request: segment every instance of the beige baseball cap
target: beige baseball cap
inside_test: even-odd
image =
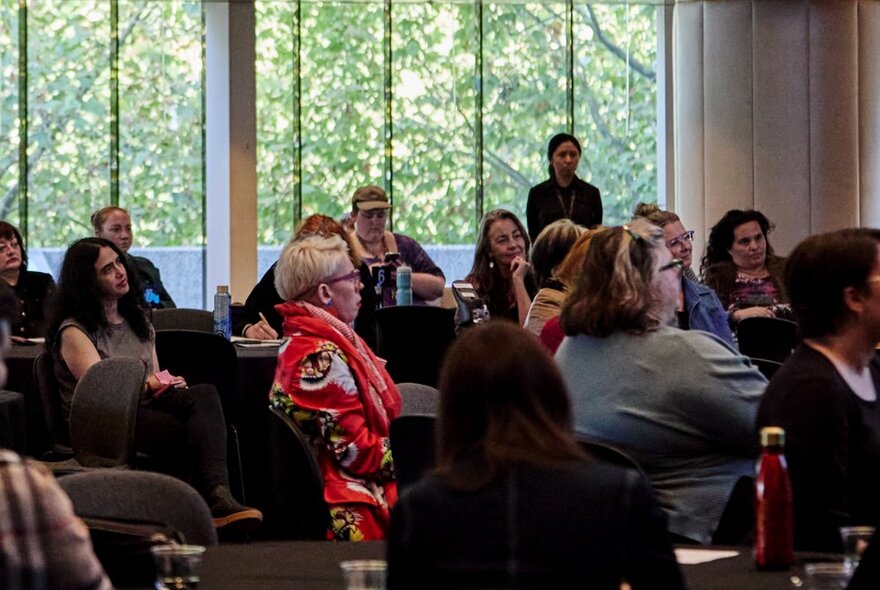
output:
[[[353,211],[367,211],[379,209],[390,209],[391,205],[385,192],[381,187],[373,185],[369,185],[358,188],[354,193],[352,200]]]

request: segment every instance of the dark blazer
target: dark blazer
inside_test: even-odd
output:
[[[531,188],[528,195],[527,208],[527,222],[529,237],[533,244],[542,229],[554,221],[564,218],[570,206],[571,213],[570,218],[575,223],[591,228],[601,224],[603,220],[603,208],[599,189],[575,176],[571,185],[563,189],[559,188],[552,178]],[[571,207],[571,191],[574,191],[574,201]]]
[[[134,273],[142,292],[147,296],[147,290],[151,289],[154,295],[159,297],[157,303],[155,299],[146,301],[150,308],[176,308],[175,304],[162,283],[159,269],[148,259],[143,257],[128,255],[128,261]]]
[[[635,471],[599,462],[572,462],[568,467],[557,468],[517,465],[473,493],[450,489],[437,475],[431,474],[406,489],[393,509],[388,542],[388,589],[546,588],[578,586],[584,588],[618,590],[623,577],[637,590],[644,588],[678,589],[684,586],[666,530],[666,519],[647,481]]]
[[[18,300],[19,308],[12,319],[12,335],[28,338],[39,337],[45,337],[46,324],[48,320],[48,306],[55,290],[55,283],[50,274],[24,270],[20,272],[17,284],[11,288]]]

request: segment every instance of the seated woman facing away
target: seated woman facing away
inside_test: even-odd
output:
[[[852,525],[880,526],[880,364],[875,347],[880,340],[880,231],[873,229],[848,229],[814,236],[799,244],[789,259],[784,277],[803,341],[772,378],[758,413],[758,426],[782,426],[786,432],[785,449],[793,491],[795,547],[804,550],[838,552],[843,549],[838,527]]]
[[[405,490],[393,512],[388,545],[388,589],[418,588],[567,588],[573,579],[580,588],[618,590],[624,580],[634,588],[684,588],[666,530],[666,519],[648,483],[637,471],[595,461],[586,455],[574,438],[570,403],[564,383],[550,356],[529,333],[507,322],[490,322],[466,331],[451,347],[441,372],[436,471]]]
[[[775,255],[767,237],[773,225],[761,212],[753,210],[730,210],[712,227],[701,266],[705,284],[716,291],[729,316],[731,326],[748,317],[776,317],[790,319],[791,312],[783,282],[785,259]]]
[[[148,377],[137,417],[135,444],[137,450],[173,464],[182,454],[186,456],[191,483],[207,501],[217,528],[235,524],[236,528],[255,526],[262,518],[261,512],[241,505],[231,496],[226,463],[226,426],[217,392],[212,385],[187,386],[182,377],[174,377],[174,386],[160,395],[152,395],[163,388],[155,372],[159,370],[155,346],[155,333],[145,314],[138,284],[129,282],[130,272],[124,254],[113,242],[100,238],[87,238],[75,242],[67,251],[61,269],[55,316],[50,325],[47,349],[52,354],[63,410],[69,414],[71,401],[77,382],[91,366],[106,358],[125,356],[141,359],[146,364]]]
[[[486,302],[492,319],[507,319],[523,326],[533,298],[537,290],[528,262],[529,246],[527,234],[520,220],[511,211],[496,209],[485,214],[480,227],[472,268],[465,280],[473,285],[479,297]]]
[[[559,219],[543,229],[536,240],[532,249],[530,258],[532,267],[539,290],[531,303],[524,325],[527,330],[538,336],[548,320],[558,315],[567,286],[556,276],[558,268],[582,233],[586,230],[567,219]]]
[[[699,543],[744,543],[751,530],[752,480],[759,441],[754,419],[767,380],[742,357],[717,338],[700,331],[686,331],[668,326],[677,306],[681,283],[681,261],[673,258],[663,241],[662,230],[639,218],[630,225],[603,230],[592,239],[583,270],[562,307],[561,325],[566,335],[555,356],[573,399],[576,431],[622,448],[634,457],[646,471],[669,518],[669,532]]]
[[[50,274],[27,270],[28,258],[21,235],[17,228],[4,221],[0,221],[0,279],[10,286],[17,300],[16,312],[11,319],[12,339],[46,337],[47,306],[54,292],[55,284]]]
[[[371,540],[384,538],[387,531],[390,507],[396,502],[397,491],[389,440],[389,423],[400,413],[402,402],[398,390],[382,364],[349,325],[355,319],[360,305],[361,275],[352,263],[347,246],[339,236],[324,237],[317,235],[292,241],[282,251],[275,270],[275,287],[286,302],[276,307],[284,318],[283,335],[290,338],[281,347],[271,394],[273,404],[287,412],[310,438],[314,446],[324,481],[324,497],[330,509],[327,538],[331,540]]]

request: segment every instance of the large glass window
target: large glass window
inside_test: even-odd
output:
[[[4,219],[15,225],[20,225],[19,216],[18,186],[19,180],[19,111],[18,107],[20,79],[18,69],[19,52],[18,47],[18,0],[0,0],[0,47],[4,48],[0,53],[0,219]]]
[[[523,216],[529,188],[547,178],[546,142],[557,132],[573,132],[584,144],[579,175],[602,189],[606,224],[629,218],[634,202],[657,200],[656,91],[656,6],[555,1],[537,2],[380,2],[376,0],[343,3],[318,0],[257,0],[258,44],[258,144],[260,152],[258,206],[261,244],[282,244],[294,220],[318,212],[336,216],[347,210],[350,193],[362,183],[380,184],[393,195],[393,229],[414,236],[425,245],[473,244],[479,213],[501,206]]]

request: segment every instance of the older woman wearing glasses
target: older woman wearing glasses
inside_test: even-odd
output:
[[[686,331],[668,326],[677,306],[681,285],[682,260],[674,258],[664,243],[662,230],[639,218],[630,225],[604,230],[592,238],[583,268],[561,310],[561,324],[566,336],[555,355],[573,400],[576,432],[623,448],[639,462],[648,475],[669,518],[669,530],[679,538],[704,543],[739,543],[751,530],[752,479],[758,441],[755,420],[766,379],[724,343],[700,331]]]
[[[673,257],[681,260],[683,264],[681,291],[678,301],[676,319],[678,327],[686,330],[690,329],[701,330],[714,334],[732,346],[736,346],[729,326],[727,314],[714,290],[700,282],[697,276],[691,268],[693,247],[692,243],[694,231],[685,229],[678,215],[672,212],[662,210],[655,204],[639,203],[634,212],[634,217],[642,217],[663,230],[663,240]]]
[[[379,360],[350,326],[361,304],[361,275],[352,262],[346,244],[340,236],[314,235],[291,241],[282,251],[275,269],[275,287],[286,303],[276,306],[283,317],[283,335],[289,339],[282,345],[270,396],[274,405],[282,409],[296,421],[313,443],[324,480],[324,498],[330,511],[327,539],[332,540],[372,540],[384,538],[397,491],[389,440],[389,424],[401,411],[401,399],[397,388]]]

